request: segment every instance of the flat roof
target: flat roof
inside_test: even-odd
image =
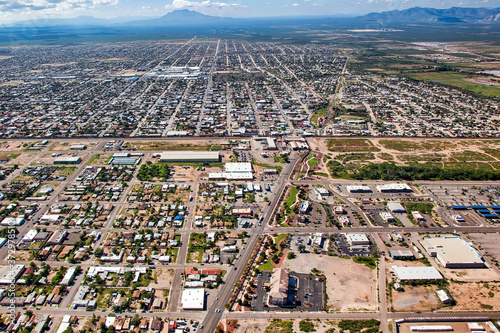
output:
[[[219,151],[165,151],[160,154],[160,160],[169,160],[173,161],[190,160],[212,160],[219,161]]]
[[[426,266],[424,267],[403,267],[391,266],[392,269],[396,275],[398,279],[402,281],[411,280],[438,280],[442,279],[442,275],[440,274],[438,270],[433,267]]]
[[[228,173],[245,173],[252,172],[252,167],[251,163],[247,162],[244,162],[240,163],[226,163],[225,166],[225,172]]]
[[[184,289],[183,293],[182,294],[182,305],[183,309],[198,310],[202,310],[204,309],[205,301],[205,292],[204,288],[193,288],[189,289]]]
[[[387,208],[392,211],[406,211],[404,207],[399,203],[395,202],[391,202],[387,203]]]
[[[472,263],[479,264],[485,264],[477,251],[468,243],[459,237],[455,236],[448,236],[446,237],[427,237],[422,240],[426,248],[427,252],[435,252],[439,260],[443,265],[448,264],[468,264]]]
[[[77,157],[68,156],[70,157],[63,156],[61,157],[57,157],[54,161],[54,163],[61,162],[77,162],[81,161],[81,157],[77,156]]]

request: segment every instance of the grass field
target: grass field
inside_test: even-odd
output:
[[[285,202],[285,204],[287,207],[291,207],[296,201],[298,192],[298,190],[296,187],[292,187],[290,190],[290,192],[289,196]]]
[[[313,158],[308,161],[308,165],[311,167],[312,167],[318,164],[318,159],[314,157],[315,158]]]
[[[321,108],[323,109],[320,109],[313,114],[310,121],[313,125],[314,127],[318,127],[318,119],[321,117],[325,117],[327,112],[327,109],[325,108]]]
[[[418,141],[410,140],[394,139],[396,140],[388,139],[378,141],[380,145],[387,149],[403,152],[416,151],[414,150],[437,151],[441,151],[446,149],[455,148],[458,144],[455,142],[449,142],[441,140],[422,140]]]
[[[406,74],[414,79],[426,81],[435,82],[446,85],[457,87],[490,97],[500,97],[500,85],[496,85],[492,86],[468,81],[463,80],[469,78],[473,78],[480,79],[481,77],[454,72],[450,72],[444,71],[442,72],[432,72],[410,73]]]

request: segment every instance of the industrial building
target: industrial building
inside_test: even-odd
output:
[[[413,191],[410,187],[410,186],[404,183],[391,183],[393,184],[388,184],[380,185],[376,186],[377,190],[382,193],[403,193],[413,192]]]
[[[77,164],[81,163],[82,160],[81,157],[77,156],[78,157],[67,157],[61,156],[63,157],[58,157],[55,159],[53,163],[56,164]]]
[[[81,145],[72,145],[70,146],[70,150],[84,150],[88,147],[87,146],[83,144]]]
[[[205,306],[205,292],[204,288],[190,288],[188,289],[184,289],[182,295],[182,306],[183,310],[204,310]]]
[[[390,202],[388,203],[387,204],[387,208],[393,213],[405,213],[406,211],[404,207],[399,203],[394,202]]]
[[[224,172],[216,173],[209,173],[209,179],[212,180],[220,179],[231,180],[253,180],[253,172],[251,163],[247,162],[243,162],[241,163],[226,163]]]
[[[472,244],[466,242],[458,236],[447,236],[443,237],[427,237],[420,241],[430,256],[435,257],[442,266],[448,268],[480,268],[485,267],[484,261],[480,254],[473,248]]]
[[[430,266],[420,267],[404,267],[390,266],[395,274],[398,281],[423,280],[442,280],[442,275],[435,268]]]
[[[160,154],[159,158],[159,162],[220,162],[220,155],[218,151],[165,151]]]
[[[111,158],[111,159],[108,164],[113,165],[137,165],[141,162],[141,158],[139,157],[128,157],[126,158]]]
[[[414,259],[415,257],[411,250],[406,249],[402,249],[400,250],[390,250],[390,255],[393,259],[408,260]]]

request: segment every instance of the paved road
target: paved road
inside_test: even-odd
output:
[[[234,269],[228,271],[229,276],[225,282],[220,288],[219,295],[219,300],[208,306],[207,307],[207,315],[202,324],[205,328],[201,332],[214,332],[215,329],[220,320],[225,309],[225,304],[228,303],[234,287],[241,275],[242,271],[250,260],[251,255],[256,246],[259,236],[263,234],[266,226],[272,218],[272,212],[278,204],[281,194],[285,188],[286,182],[294,168],[298,160],[298,155],[290,160],[290,162],[283,170],[278,181],[274,197],[268,209],[264,215],[264,219],[261,226],[254,230],[255,233],[247,240],[247,244],[244,251],[242,251],[241,256],[235,263]],[[220,310],[220,312],[215,312],[216,310]]]

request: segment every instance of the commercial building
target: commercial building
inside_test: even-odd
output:
[[[399,250],[390,250],[390,256],[394,259],[399,259],[403,260],[414,259],[415,257],[411,250],[403,249]]]
[[[320,197],[326,197],[330,196],[330,194],[328,190],[322,187],[316,187],[314,188]]]
[[[62,282],[61,280],[61,285],[63,285],[68,286],[76,271],[76,266],[71,266],[68,270],[63,278]]]
[[[189,289],[184,289],[182,296],[182,306],[183,310],[203,310],[205,307],[205,292],[204,288],[191,288]]]
[[[346,190],[350,193],[369,193],[373,191],[367,186],[346,186]]]
[[[440,262],[443,267],[450,268],[480,268],[485,267],[483,259],[479,253],[473,248],[472,244],[466,242],[458,236],[446,236],[444,237],[426,237],[421,242],[428,254],[436,258]]]
[[[24,224],[25,220],[24,218],[18,217],[17,218],[11,217],[5,217],[0,224],[3,226],[20,226]]]
[[[433,267],[428,266],[422,267],[403,267],[391,266],[392,269],[396,276],[398,281],[423,280],[442,280],[442,275]]]
[[[34,229],[30,229],[27,234],[22,238],[22,242],[29,242],[29,243],[33,241],[35,237],[38,233],[38,231]]]
[[[370,243],[370,241],[366,235],[367,234],[361,233],[347,233],[346,236],[347,242],[348,242],[350,246],[357,245],[369,245]]]
[[[413,191],[410,187],[410,186],[404,183],[391,183],[393,184],[389,184],[379,185],[376,187],[379,192],[384,193],[402,193],[413,192]]]
[[[272,275],[270,285],[270,289],[268,301],[270,305],[276,305],[281,306],[286,304],[288,296],[289,282],[289,277],[288,270],[280,268],[275,268]]]
[[[10,284],[15,283],[24,272],[25,270],[25,265],[20,264],[18,265],[14,265],[13,267],[7,266],[0,269],[0,284]]]
[[[82,159],[82,158],[78,156],[76,157],[68,157],[62,156],[64,157],[59,157],[55,159],[53,163],[56,164],[77,164],[81,163]]]
[[[395,220],[395,219],[389,212],[385,211],[380,211],[382,212],[379,212],[380,217],[386,222],[394,222]]]
[[[307,214],[308,210],[309,212],[310,204],[308,200],[304,200],[302,203],[300,208],[299,211],[300,214]]]
[[[70,150],[84,150],[88,147],[85,145],[71,145],[70,148]]]
[[[274,139],[272,138],[266,138],[266,142],[267,144],[265,148],[263,149],[270,150],[277,150],[277,146]]]
[[[209,179],[212,180],[224,179],[227,180],[253,180],[253,172],[251,163],[245,162],[241,163],[226,163],[224,172],[216,173],[209,173]]]
[[[388,204],[387,202],[387,207],[391,212],[396,213],[405,213],[406,211],[404,207],[399,203],[393,202],[389,202]]]
[[[220,155],[218,151],[165,151],[160,154],[159,158],[159,162],[220,162]]]
[[[425,219],[422,214],[418,211],[412,211],[411,213],[413,217],[414,220],[418,222],[425,222]]]

